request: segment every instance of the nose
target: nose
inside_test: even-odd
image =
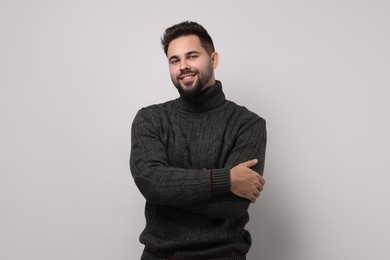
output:
[[[182,59],[180,62],[180,70],[182,71],[189,70],[190,68],[190,66],[188,64],[186,59]]]

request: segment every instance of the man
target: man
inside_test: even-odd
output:
[[[136,184],[146,200],[145,212],[146,226],[140,237],[140,242],[146,245],[141,260],[178,259],[240,259],[246,259],[246,255],[251,245],[251,236],[244,226],[249,222],[248,208],[251,202],[256,202],[265,183],[262,174],[264,166],[266,139],[265,121],[245,108],[225,99],[221,82],[215,79],[214,71],[217,67],[219,56],[207,31],[200,25],[194,22],[184,22],[167,28],[161,41],[169,63],[171,80],[180,93],[180,97],[174,100],[144,108],[137,113],[132,126],[132,143],[130,161],[130,168]]]

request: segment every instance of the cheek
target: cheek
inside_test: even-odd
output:
[[[170,68],[169,67],[169,71],[171,79],[176,80],[176,79],[178,75],[176,71],[177,70],[174,70]]]
[[[178,75],[179,72],[180,74],[180,70],[175,66],[169,66],[169,72],[171,76]]]
[[[173,77],[175,73],[173,68],[169,67],[169,73],[171,76],[172,77]]]
[[[204,61],[200,64],[199,65],[199,70],[204,71],[202,72],[209,70],[211,68],[213,68],[213,65],[210,60],[206,60]]]

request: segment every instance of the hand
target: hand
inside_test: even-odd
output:
[[[253,203],[255,203],[257,198],[260,196],[260,193],[263,189],[265,182],[264,178],[259,174],[251,169],[250,168],[258,163],[258,159],[253,159],[255,160],[250,160],[237,165],[230,170],[231,184],[231,191],[236,195],[248,199]]]

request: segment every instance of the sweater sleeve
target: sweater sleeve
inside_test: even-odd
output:
[[[259,163],[251,168],[261,175],[263,175],[265,157],[266,141],[267,141],[266,126],[265,120],[256,116],[241,127],[234,146],[225,163],[224,167],[232,168],[240,163],[253,159],[258,159]],[[218,196],[199,202],[188,205],[184,205],[179,208],[181,208],[188,211],[214,218],[237,218],[246,212],[250,204],[249,200],[237,196],[230,192],[229,193]]]
[[[136,184],[140,191],[149,203],[164,205],[182,205],[194,203],[211,198],[212,196],[224,194],[230,192],[230,179],[229,168],[216,169],[212,171],[205,169],[200,170],[171,167],[168,162],[167,153],[166,149],[161,139],[160,133],[161,129],[158,124],[156,118],[145,108],[138,112],[133,122],[132,129],[130,163],[130,169]]]

